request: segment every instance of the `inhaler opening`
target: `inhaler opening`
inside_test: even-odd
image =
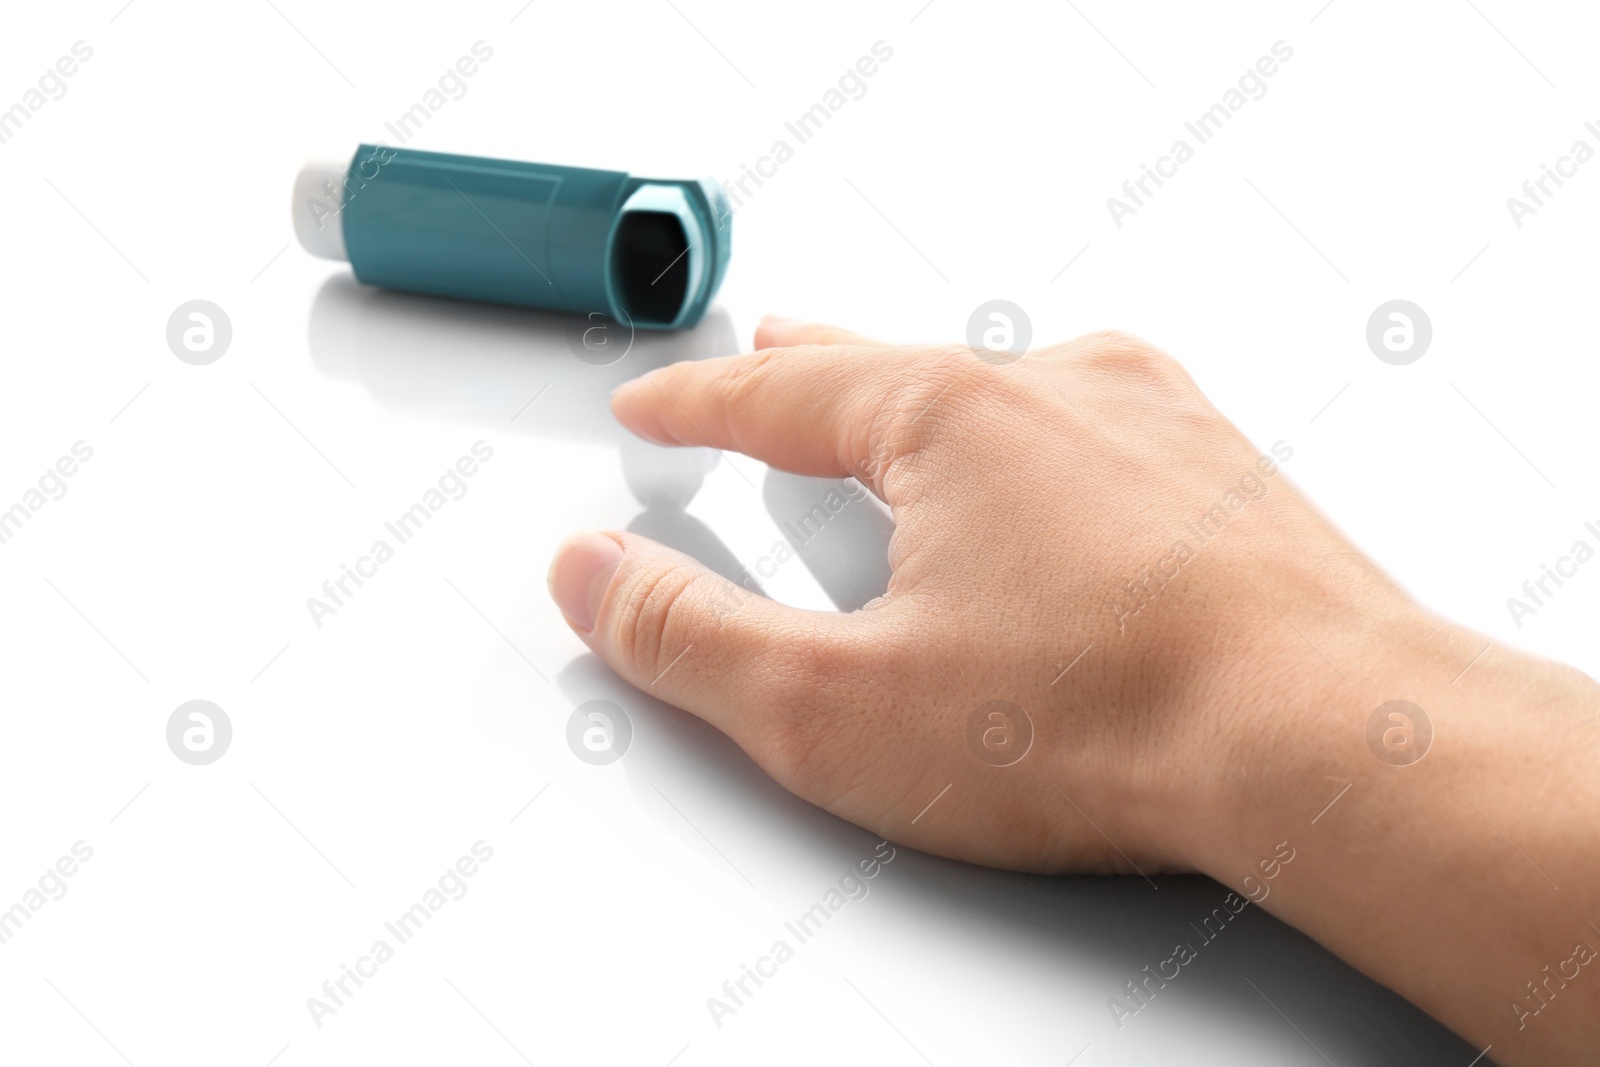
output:
[[[685,302],[690,272],[688,239],[678,218],[673,214],[651,211],[640,211],[623,215],[619,222],[614,255],[617,296],[629,322],[666,326],[676,319]]]
[[[705,240],[699,221],[681,188],[661,185],[644,185],[625,202],[613,234],[610,253],[611,287],[619,318],[636,326],[667,327],[675,324],[703,281]]]

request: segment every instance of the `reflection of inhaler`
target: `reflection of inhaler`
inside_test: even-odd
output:
[[[698,323],[721,283],[729,260],[732,214],[723,189],[711,180],[652,180],[617,172],[471,157],[362,144],[348,162],[309,162],[295,181],[292,210],[297,237],[306,251],[323,258],[349,261],[359,282],[393,289],[584,314],[602,314],[624,324],[649,329],[686,328]]]

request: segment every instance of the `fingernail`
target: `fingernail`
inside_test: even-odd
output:
[[[552,563],[548,578],[551,595],[570,623],[585,633],[593,631],[602,602],[611,580],[624,556],[621,546],[611,537],[596,533],[586,533],[571,538],[559,549]]]
[[[768,313],[764,315],[762,320],[764,324],[773,325],[786,325],[800,321],[793,317],[779,314]]]

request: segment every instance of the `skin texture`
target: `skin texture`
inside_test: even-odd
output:
[[[663,367],[616,390],[612,408],[625,427],[660,445],[714,445],[802,475],[856,477],[893,510],[889,592],[852,614],[799,611],[752,595],[674,551],[627,533],[589,533],[568,540],[551,567],[551,591],[575,632],[620,675],[723,729],[786,789],[890,840],[973,863],[1038,872],[1204,872],[1259,903],[1428,1011],[1504,1065],[1600,1063],[1600,742],[1600,687],[1581,673],[1501,646],[1425,612],[1290,484],[1291,442],[1257,449],[1210,404],[1177,362],[1133,337],[1095,334],[994,367],[963,347],[891,347],[836,328],[768,318],[757,332],[755,353]],[[1405,721],[1378,715],[1379,756],[1367,739],[1376,709],[1398,699],[1423,709]]]

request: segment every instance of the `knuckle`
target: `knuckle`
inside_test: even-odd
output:
[[[951,440],[960,438],[973,410],[996,402],[1009,386],[963,346],[949,346],[908,351],[891,373],[880,376],[871,386],[873,392],[858,428],[859,476],[893,495],[905,506],[928,487],[937,464],[931,456]]]
[[[1085,367],[1138,383],[1171,390],[1187,385],[1189,381],[1187,374],[1175,360],[1148,342],[1119,331],[1102,331],[1080,339],[1070,345],[1075,360]]]
[[[979,372],[988,369],[986,365],[975,359],[970,349],[964,346],[943,346],[925,350],[920,356],[914,369],[922,387],[920,396],[936,395],[948,391],[967,392],[982,387],[993,379],[993,375]]]
[[[920,353],[903,374],[898,375],[885,389],[874,418],[874,430],[887,434],[910,434],[915,439],[921,439],[941,425],[952,404],[988,387],[984,377],[975,372],[980,365],[965,348],[939,348]]]
[[[621,591],[613,634],[613,647],[627,665],[640,672],[660,671],[680,651],[685,639],[677,632],[684,628],[679,618],[684,614],[685,603],[702,575],[687,566],[667,563],[648,568],[632,576]]]
[[[784,350],[780,348],[765,348],[733,362],[726,371],[713,380],[725,407],[737,410],[752,400],[755,393],[761,388],[767,377],[765,369]]]

